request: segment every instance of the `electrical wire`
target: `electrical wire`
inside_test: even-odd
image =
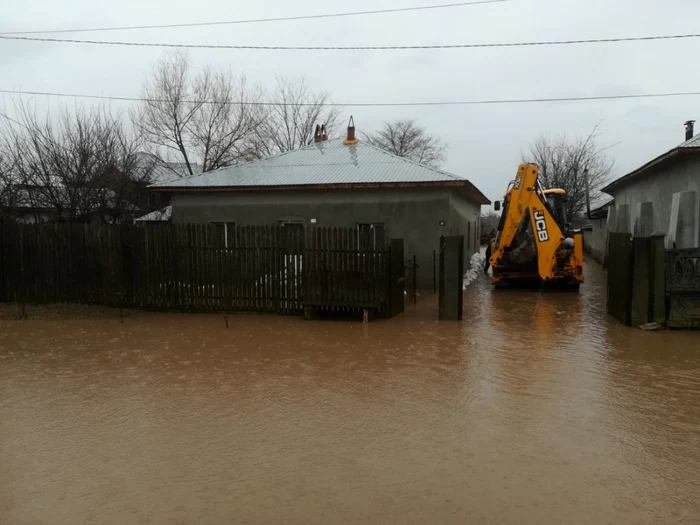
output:
[[[351,12],[293,16],[272,18],[251,19],[227,21],[200,22],[167,24],[109,27],[66,29],[0,32],[3,35],[55,34],[60,33],[93,32],[153,29],[194,27],[242,24],[248,24],[316,19],[357,16],[440,9],[507,2],[511,0],[473,0],[473,1],[434,5],[376,10],[371,10]]]
[[[689,91],[685,92],[676,92],[587,96],[527,98],[519,99],[504,99],[452,101],[387,102],[366,103],[362,102],[350,103],[326,103],[325,106],[334,107],[396,107],[419,106],[448,106],[471,105],[488,105],[542,103],[615,100],[650,98],[659,98],[693,96],[700,96],[700,91]],[[0,93],[20,95],[61,97],[119,101],[142,102],[162,103],[168,101],[164,99],[160,99],[118,96],[80,94],[51,92],[0,89]],[[232,101],[227,103],[231,105],[244,104],[255,106],[314,106],[314,103],[285,103],[273,101],[258,101],[254,102],[242,101]],[[200,104],[220,104],[220,102],[203,100],[184,100],[183,103]]]
[[[10,36],[0,35],[0,39],[11,40],[96,45],[168,48],[204,49],[245,50],[252,50],[311,51],[354,51],[409,50],[462,49],[549,46],[580,44],[613,43],[628,42],[672,40],[700,38],[700,33],[686,34],[588,39],[541,41],[490,43],[417,45],[385,46],[278,46],[198,44],[155,43],[139,42],[63,39],[58,38]]]

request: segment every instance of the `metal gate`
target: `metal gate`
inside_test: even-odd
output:
[[[700,248],[672,250],[666,252],[666,291],[668,298],[668,326],[674,328],[700,328]]]

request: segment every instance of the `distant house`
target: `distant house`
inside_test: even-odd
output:
[[[18,184],[13,187],[13,198],[7,209],[7,215],[22,223],[36,224],[40,223],[72,221],[87,222],[98,220],[102,222],[116,222],[127,217],[132,217],[138,211],[138,207],[121,199],[119,195],[109,188],[91,187],[74,187],[58,182],[51,184]]]
[[[163,208],[149,213],[139,217],[135,219],[135,223],[160,223],[167,222],[171,221],[172,215],[172,206],[169,205]]]
[[[609,207],[614,206],[614,199],[608,199],[605,203],[590,211],[590,219],[588,225],[583,227],[584,251],[590,255],[599,262],[603,262],[605,256],[607,237],[607,220]]]
[[[161,183],[191,174],[183,163],[168,163],[149,153],[140,152],[124,160],[125,164],[103,171],[72,173],[68,171],[59,175],[17,176],[0,187],[0,216],[25,223],[66,222],[119,222],[130,221],[136,216],[162,209],[168,205],[167,195],[155,194],[147,189],[149,184]],[[192,168],[195,173],[201,173],[201,167],[193,163]]]
[[[433,273],[432,260],[441,235],[464,235],[467,257],[479,249],[479,230],[480,206],[491,202],[473,184],[464,178],[399,157],[360,141],[352,140],[350,134],[347,140],[323,140],[302,148],[264,159],[151,185],[151,190],[171,195],[172,217],[173,222],[216,223],[247,225],[313,225],[337,227],[352,227],[370,232],[375,238],[404,238],[406,257],[415,255],[418,261],[418,280],[420,287],[432,286]]]
[[[628,232],[637,235],[649,235],[654,232],[666,233],[667,247],[700,247],[700,136],[693,136],[693,121],[687,121],[686,126],[686,140],[674,148],[656,157],[637,169],[607,185],[602,191],[614,197],[614,205],[608,208],[606,231]]]
[[[145,185],[156,184],[160,184],[186,177],[191,175],[191,174],[186,164],[181,162],[168,162],[155,155],[145,152],[139,152],[137,155],[137,178],[144,181]],[[141,201],[137,203],[141,210],[149,213],[147,215],[163,209],[169,205],[169,197],[167,194],[150,192],[144,192],[144,197]],[[190,165],[194,174],[201,174],[202,168],[199,164],[193,163]],[[135,220],[143,222],[148,222],[151,220],[140,217]]]

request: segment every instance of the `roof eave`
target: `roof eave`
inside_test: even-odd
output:
[[[635,170],[621,177],[604,187],[601,191],[609,194],[630,182],[640,176],[650,171],[651,169],[656,168],[668,162],[674,161],[680,155],[700,153],[700,147],[685,147],[683,148],[677,147],[657,157]]]
[[[369,189],[392,188],[429,187],[469,187],[474,189],[484,200],[489,201],[486,197],[467,180],[450,180],[445,181],[405,182],[348,183],[306,184],[299,185],[255,186],[160,186],[149,187],[153,191],[178,192],[223,192],[268,191],[316,190],[337,189]]]
[[[468,196],[475,202],[480,205],[491,205],[491,201],[473,184],[469,181],[465,181],[464,187]]]

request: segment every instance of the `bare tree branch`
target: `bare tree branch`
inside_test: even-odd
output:
[[[144,85],[141,102],[132,115],[134,126],[151,146],[152,153],[167,160],[174,158],[185,165],[190,175],[227,166],[253,157],[256,131],[265,118],[261,106],[252,103],[260,101],[262,89],[249,87],[243,77],[237,79],[229,72],[216,72],[209,66],[193,77],[188,56],[180,51],[164,55],[155,65],[152,78]]]
[[[372,145],[394,154],[431,167],[439,167],[445,159],[446,146],[439,138],[430,135],[425,128],[419,126],[414,120],[409,119],[405,120],[398,120],[384,123],[381,129],[374,133],[362,134],[363,139]]]
[[[266,114],[256,136],[255,149],[259,158],[265,157],[299,148],[312,143],[316,124],[324,124],[328,135],[331,136],[338,125],[341,109],[334,106],[328,106],[331,97],[328,92],[312,90],[303,77],[293,78],[277,75],[277,84],[271,93],[267,94],[268,98],[276,104],[267,107]]]
[[[39,116],[32,104],[15,103],[16,119],[11,119],[6,115],[0,116],[0,150],[4,215],[33,222],[52,221],[86,222],[94,220],[109,222],[129,219],[136,210],[134,203],[145,190],[145,184],[139,184],[134,164],[138,143],[126,132],[120,115],[113,116],[101,107],[86,111],[79,107],[72,112],[64,108],[54,115]]]
[[[614,167],[614,160],[608,158],[603,152],[606,148],[599,149],[595,146],[598,135],[598,124],[587,137],[570,140],[565,135],[555,139],[542,136],[535,140],[531,146],[529,152],[523,156],[524,162],[535,164],[540,167],[540,180],[545,188],[560,188],[566,190],[568,202],[568,221],[572,223],[575,218],[584,217],[586,204],[586,187],[584,175],[584,170],[588,169],[590,187],[593,201],[605,183],[609,180]]]
[[[490,212],[480,217],[480,237],[482,241],[488,241],[488,239],[495,237],[498,224],[500,219],[500,215],[493,211]]]

